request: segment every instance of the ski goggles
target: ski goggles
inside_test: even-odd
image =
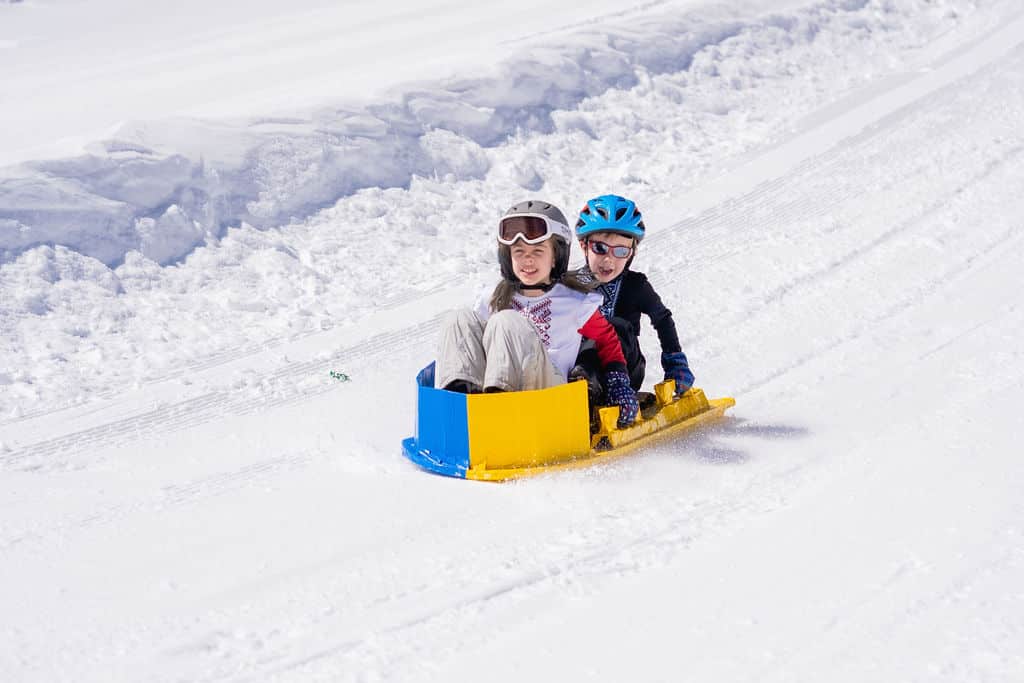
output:
[[[610,254],[616,258],[621,259],[626,259],[633,251],[633,246],[613,246],[600,241],[588,240],[587,243],[591,252],[597,255],[602,256]]]
[[[498,240],[501,244],[510,245],[521,239],[527,244],[534,245],[544,241],[555,235],[560,236],[568,242],[572,240],[568,226],[541,214],[519,214],[502,218],[499,223]]]

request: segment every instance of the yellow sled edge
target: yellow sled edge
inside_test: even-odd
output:
[[[707,400],[707,409],[680,421],[650,431],[650,425],[645,429],[641,429],[652,420],[642,421],[636,426],[621,430],[611,428],[612,446],[607,450],[591,449],[588,454],[574,459],[550,464],[519,468],[488,469],[483,467],[472,467],[465,471],[465,478],[480,481],[499,482],[603,464],[623,457],[638,449],[690,431],[694,431],[722,418],[727,410],[735,405],[735,399],[730,397]],[[613,413],[602,414],[602,421],[607,421],[611,415],[617,420],[617,407]],[[595,438],[595,443],[603,434],[599,433]],[[609,436],[606,430],[602,430],[604,436]]]

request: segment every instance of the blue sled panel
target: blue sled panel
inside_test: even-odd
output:
[[[464,478],[469,466],[469,434],[466,395],[433,388],[434,380],[434,364],[432,363],[418,374],[416,436],[403,440],[403,450],[408,459],[427,470],[448,476]]]

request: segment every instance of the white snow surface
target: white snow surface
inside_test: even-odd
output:
[[[362,3],[181,0],[166,8],[118,0],[27,0],[0,4],[0,681],[1024,681],[1024,296],[1024,9],[1017,0],[758,0],[483,4],[463,0]],[[529,196],[550,199],[571,214],[589,195],[620,192],[638,201],[650,230],[636,261],[672,310],[700,387],[738,402],[720,426],[603,466],[497,486],[427,475],[401,457],[400,440],[413,430],[415,372],[432,358],[439,318],[495,275],[493,227],[504,208]],[[657,337],[646,328],[641,339],[656,381]]]

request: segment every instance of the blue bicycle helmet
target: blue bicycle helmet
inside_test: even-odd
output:
[[[608,194],[596,197],[587,201],[580,213],[575,229],[576,236],[581,239],[593,233],[602,232],[613,232],[635,238],[639,242],[644,238],[645,228],[641,214],[633,201],[617,195]]]

